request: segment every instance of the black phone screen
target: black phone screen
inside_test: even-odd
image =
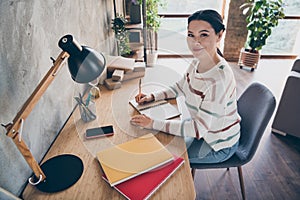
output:
[[[109,126],[100,127],[88,129],[86,131],[86,138],[93,138],[97,137],[106,136],[113,135],[114,131],[113,130],[113,126],[109,125]]]

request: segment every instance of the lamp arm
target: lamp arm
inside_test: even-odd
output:
[[[35,159],[30,151],[30,150],[24,141],[25,140],[19,140],[18,137],[13,137],[12,139],[15,144],[22,155],[25,159],[28,164],[34,173],[37,178],[38,178],[41,176],[42,176],[41,181],[45,180],[46,176]],[[14,135],[18,136],[19,134],[19,132],[18,132]]]
[[[12,126],[9,127],[6,134],[10,137],[13,137],[15,132],[20,129],[21,119],[25,120],[28,116],[36,104],[44,93],[55,77],[56,73],[58,70],[63,61],[68,57],[68,53],[63,51],[62,51],[57,58],[52,66],[44,77],[39,84],[35,89],[31,95],[26,101],[23,105],[22,107],[15,117],[12,123]]]
[[[18,149],[29,165],[33,171],[36,177],[43,176],[42,180],[44,180],[46,177],[27,146],[23,140],[19,140],[19,131],[21,124],[22,120],[25,120],[28,116],[36,104],[44,93],[55,77],[56,74],[62,64],[69,55],[66,51],[62,51],[54,62],[53,66],[52,66],[31,95],[25,102],[20,110],[15,117],[12,123],[6,125],[2,125],[6,128],[7,133],[6,134],[7,136],[12,138],[14,142]]]

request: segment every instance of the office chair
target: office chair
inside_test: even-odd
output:
[[[274,120],[272,126],[272,132],[280,134],[285,136],[287,134],[300,138],[300,134],[299,130],[300,128],[299,124],[300,112],[300,103],[299,105],[300,99],[299,91],[300,79],[300,59],[295,60],[290,73],[286,81],[285,86],[280,99],[277,110],[274,116]]]
[[[243,93],[238,100],[237,107],[238,105],[238,111],[241,117],[241,134],[238,148],[234,155],[229,159],[221,163],[211,164],[200,164],[189,162],[192,169],[192,175],[194,179],[195,169],[200,169],[227,168],[228,171],[230,167],[237,167],[238,171],[240,186],[242,194],[243,199],[245,199],[245,190],[242,172],[242,166],[247,163],[253,158],[266,127],[267,126],[276,106],[276,102],[275,98],[271,92],[266,87],[259,83],[252,83]]]

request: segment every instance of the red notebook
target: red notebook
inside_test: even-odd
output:
[[[114,186],[115,189],[128,199],[131,200],[144,200],[149,198],[167,179],[184,163],[184,159],[180,157],[176,157],[172,162],[150,171],[133,178],[121,183]],[[105,173],[102,177],[104,180],[108,182],[106,178]]]

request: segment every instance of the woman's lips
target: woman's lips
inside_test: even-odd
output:
[[[195,52],[198,52],[202,50],[203,49],[205,48],[193,48],[194,53]]]

